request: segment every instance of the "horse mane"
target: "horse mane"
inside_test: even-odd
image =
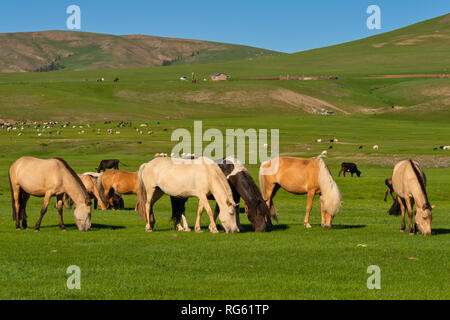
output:
[[[83,183],[78,175],[68,164],[64,159],[57,157],[55,157],[51,159],[53,159],[57,160],[62,163],[69,172],[80,186],[83,191],[84,197],[86,201],[90,201],[90,198],[86,189]]]
[[[228,199],[226,200],[231,200],[231,204],[235,203],[234,202],[230,186],[229,185],[228,181],[217,163],[211,160],[211,162],[208,161],[204,159],[201,160],[210,167],[212,171],[217,177],[219,182],[222,186],[222,187],[225,192]]]
[[[412,159],[409,159],[409,161],[415,174],[418,181],[421,189],[424,195],[426,203],[424,205],[430,208],[431,208],[430,204],[429,203],[425,186],[422,176],[417,169]]]

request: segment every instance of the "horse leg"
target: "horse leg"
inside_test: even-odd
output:
[[[276,218],[278,215],[273,203],[273,199],[276,193],[279,190],[280,186],[276,183],[271,184],[273,185],[267,186],[266,185],[266,190],[263,191],[263,196],[269,209],[270,209],[271,216]]]
[[[213,213],[211,208],[206,198],[205,197],[203,206],[204,206],[208,215],[210,219],[210,222],[209,229],[211,233],[216,233],[220,232],[217,230],[216,222],[215,224]]]
[[[311,210],[312,210],[313,200],[315,196],[315,190],[309,190],[307,194],[307,204],[305,217],[304,222],[305,227],[307,228],[311,228],[311,226],[309,222],[309,218]]]
[[[65,232],[66,230],[66,229],[63,222],[63,202],[64,204],[63,196],[59,195],[58,195],[56,199],[56,206],[58,211],[59,219],[59,226],[61,230]]]
[[[147,194],[146,213],[146,231],[148,232],[152,232],[156,221],[155,218],[153,211],[153,207],[154,205],[164,194],[159,188],[155,187],[149,189],[152,190]]]
[[[240,220],[240,215],[239,217],[240,211],[240,205],[239,207],[240,201],[240,196],[237,192],[233,192],[233,199],[236,205],[235,208],[236,223],[240,231],[240,232],[244,232],[245,230],[243,226],[241,225]],[[214,221],[216,221],[215,218]],[[216,206],[217,208],[217,205]]]
[[[343,172],[343,168],[341,168],[338,174],[338,176],[339,178],[342,172]]]
[[[411,200],[409,196],[407,195],[405,195],[406,208],[407,208],[409,219],[409,234],[413,235],[414,233],[415,235],[414,228],[412,219],[413,217],[413,212]]]
[[[44,200],[42,210],[41,208],[40,216],[37,222],[36,223],[35,228],[34,228],[36,232],[41,230],[40,229],[41,222],[43,218],[43,217],[45,214],[46,213],[50,198],[51,198],[51,194],[50,193],[46,193],[44,197]]]
[[[400,206],[402,219],[401,227],[400,232],[404,232],[405,230],[405,206],[402,199],[401,199],[398,195],[397,200]]]
[[[387,198],[389,191],[390,190],[386,190],[384,200],[384,202],[387,202]],[[392,194],[391,195],[392,197]]]
[[[201,217],[203,209],[202,201],[199,200],[199,203],[197,212],[197,216],[195,226],[195,232],[199,233],[204,232],[201,229],[200,225]]]
[[[20,208],[21,212],[22,222],[22,228],[24,229],[28,229],[27,221],[26,208],[27,201],[29,200],[30,196],[31,195],[27,193],[22,190],[22,196]]]

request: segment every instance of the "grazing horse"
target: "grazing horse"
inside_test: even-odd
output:
[[[155,222],[153,211],[153,206],[157,200],[165,194],[175,197],[188,198],[193,196],[199,198],[199,203],[195,228],[195,232],[202,232],[200,226],[201,214],[205,208],[210,218],[209,230],[213,233],[218,233],[217,227],[213,218],[213,213],[207,199],[208,195],[213,195],[220,209],[219,218],[223,227],[227,233],[239,232],[235,217],[235,205],[230,187],[225,177],[217,164],[210,159],[202,157],[193,160],[189,159],[180,159],[165,157],[158,157],[147,163],[142,164],[138,173],[139,188],[138,201],[138,206],[139,214],[146,220],[146,231],[151,232]]]
[[[268,225],[271,226],[270,212],[256,184],[247,170],[239,161],[231,157],[216,161],[229,183],[232,193],[234,202],[237,204],[235,208],[236,222],[240,230],[244,231],[239,220],[239,207],[240,197],[244,200],[247,216],[256,232],[262,232],[266,231]],[[186,198],[181,198],[171,197],[172,209],[172,219],[174,220],[176,229],[181,230],[190,231],[184,216]],[[216,204],[214,215],[214,221],[219,213],[219,206]],[[182,218],[184,226],[180,226],[180,218]]]
[[[417,162],[412,160],[403,160],[396,164],[393,171],[392,182],[393,188],[397,196],[397,200],[400,206],[402,217],[401,233],[405,231],[405,209],[407,209],[409,217],[409,234],[415,234],[416,225],[423,235],[431,235],[432,209],[434,206],[429,205],[426,189],[426,177],[424,173]],[[413,214],[413,207],[414,203],[416,204],[415,217],[415,223],[413,227]]]
[[[130,172],[119,170],[110,170],[102,173],[97,180],[99,192],[101,198],[104,203],[108,203],[113,206],[113,197],[115,192],[122,194],[137,194],[137,196],[139,192],[138,185],[138,172]],[[137,210],[137,202],[136,204],[135,210]]]
[[[322,226],[327,229],[331,227],[333,218],[339,210],[342,202],[342,196],[327,166],[320,156],[319,157],[306,159],[290,157],[280,157],[269,160],[261,164],[259,176],[262,194],[266,201],[272,216],[276,217],[277,213],[273,203],[273,198],[280,187],[294,194],[307,194],[307,204],[306,213],[304,221],[305,228],[311,228],[309,221],[309,216],[312,208],[313,200],[316,194],[320,194],[320,200],[322,219]],[[265,169],[278,167],[277,173],[269,174],[264,174]]]
[[[80,231],[86,231],[90,229],[91,223],[91,201],[84,185],[78,176],[63,159],[58,158],[44,159],[40,159],[24,156],[15,161],[10,168],[9,172],[9,176],[12,198],[12,205],[13,219],[16,223],[16,229],[20,230],[20,220],[22,220],[22,227],[27,229],[27,224],[26,205],[30,195],[44,198],[43,206],[40,213],[40,216],[35,226],[35,231],[39,231],[42,219],[47,210],[50,198],[55,195],[57,199],[57,208],[59,215],[59,226],[62,231],[66,231],[63,221],[63,196],[66,192],[74,202],[76,206],[74,213],[75,221]]]
[[[105,210],[107,209],[106,205],[103,201],[99,193],[97,181],[97,178],[87,174],[81,174],[83,175],[79,175],[79,176],[85,187],[91,199],[94,199],[94,208],[97,209],[97,202],[100,206],[101,210]]]
[[[97,173],[100,173],[102,171],[106,171],[106,169],[111,169],[113,168],[117,170],[119,169],[119,163],[122,163],[125,167],[126,165],[122,162],[121,162],[117,159],[110,159],[106,160],[101,160],[100,164],[99,165],[97,169],[96,167]]]

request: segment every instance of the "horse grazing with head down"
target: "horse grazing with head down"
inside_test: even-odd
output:
[[[155,220],[153,212],[153,204],[165,194],[175,197],[183,198],[196,197],[199,199],[199,203],[195,228],[196,232],[201,232],[200,224],[200,220],[203,209],[206,209],[210,219],[209,230],[213,233],[218,233],[211,208],[209,205],[207,197],[212,193],[220,209],[219,214],[219,219],[223,227],[227,233],[239,232],[235,217],[235,205],[230,187],[225,177],[217,164],[210,159],[202,157],[195,159],[179,159],[167,157],[158,157],[147,163],[142,164],[138,173],[139,190],[138,199],[138,208],[139,214],[146,220],[146,231],[151,232],[154,226]]]
[[[327,166],[320,156],[319,157],[306,159],[290,157],[280,157],[269,160],[261,164],[259,176],[262,194],[266,201],[267,205],[270,209],[272,216],[276,217],[277,213],[273,203],[273,198],[280,187],[294,194],[307,194],[307,206],[304,224],[307,228],[311,228],[309,221],[309,216],[312,208],[313,200],[316,194],[320,194],[320,200],[322,219],[321,225],[327,229],[331,227],[333,218],[339,210],[342,202],[342,196]]]
[[[9,176],[12,198],[12,205],[13,219],[16,223],[16,229],[20,229],[20,220],[22,220],[22,227],[27,228],[26,204],[30,196],[44,197],[44,201],[39,218],[35,226],[35,231],[39,231],[42,219],[47,210],[50,198],[55,195],[57,199],[57,208],[59,215],[59,226],[62,231],[66,231],[63,221],[63,195],[67,193],[76,205],[74,212],[75,221],[77,226],[80,231],[86,231],[90,229],[91,223],[91,202],[87,191],[79,177],[62,158],[40,159],[26,156],[20,158],[13,163],[9,170]]]
[[[417,162],[412,160],[403,160],[396,164],[393,171],[392,182],[393,189],[397,195],[397,200],[400,206],[402,217],[401,233],[405,230],[405,209],[407,209],[409,217],[409,234],[415,234],[415,225],[423,235],[431,235],[432,209],[434,206],[429,205],[426,189],[426,177],[424,173]],[[413,227],[413,213],[413,208],[415,202],[417,208],[414,212],[415,218],[415,223]]]
[[[243,227],[240,225],[239,216],[239,204],[241,196],[245,204],[246,211],[248,218],[256,232],[263,232],[267,230],[267,227],[272,225],[271,222],[270,212],[256,184],[247,170],[236,158],[228,157],[223,159],[215,161],[227,179],[232,192],[234,202],[237,204],[235,208],[236,222],[240,230],[243,231]],[[175,223],[175,228],[179,230],[190,231],[184,215],[186,199],[171,197],[172,209],[172,218]],[[214,213],[214,220],[216,220],[219,210],[217,203]],[[181,228],[180,219],[182,219],[184,226]],[[215,199],[210,196],[209,199]]]

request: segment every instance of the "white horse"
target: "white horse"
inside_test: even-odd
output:
[[[193,196],[199,198],[199,203],[195,228],[196,232],[201,232],[200,225],[200,220],[203,209],[206,209],[210,219],[209,229],[213,234],[218,232],[214,219],[212,210],[209,205],[207,197],[212,193],[220,209],[219,218],[223,227],[227,233],[239,232],[235,217],[235,202],[234,202],[231,189],[224,175],[218,165],[210,159],[202,157],[195,159],[181,159],[166,157],[158,157],[147,163],[141,164],[138,174],[139,193],[138,194],[138,208],[139,214],[146,220],[146,231],[151,232],[155,222],[153,211],[153,205],[164,193],[174,197],[187,198]]]

